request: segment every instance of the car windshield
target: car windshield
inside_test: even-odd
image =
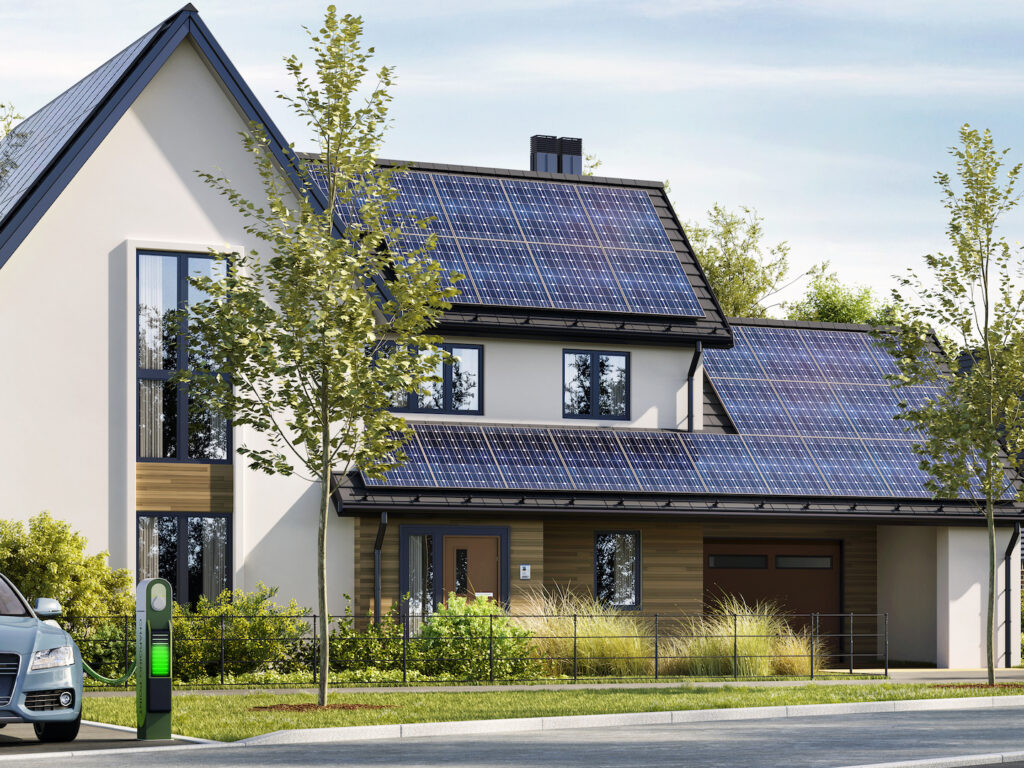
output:
[[[2,578],[0,578],[0,616],[10,616],[23,617],[29,615],[24,603],[19,597],[13,588]]]

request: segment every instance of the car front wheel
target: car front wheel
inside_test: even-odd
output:
[[[78,734],[81,722],[81,714],[74,721],[64,722],[56,722],[34,723],[34,730],[37,738],[42,742],[69,742],[74,740]]]

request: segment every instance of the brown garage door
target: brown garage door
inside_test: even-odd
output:
[[[841,609],[840,589],[841,545],[836,541],[704,539],[704,608],[710,608],[723,594],[742,597],[748,604],[769,600],[791,614],[838,614]],[[821,618],[821,631],[831,634],[835,621]],[[807,626],[807,617],[794,616],[792,623],[795,627]]]

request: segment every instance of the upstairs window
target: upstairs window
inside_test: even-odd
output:
[[[227,463],[230,459],[228,420],[201,408],[190,398],[187,385],[177,385],[169,380],[179,370],[206,370],[204,361],[194,359],[189,350],[187,319],[178,323],[176,312],[205,297],[188,284],[188,277],[192,275],[213,276],[218,264],[211,256],[181,253],[139,252],[137,288],[137,453],[139,460],[162,460]]]
[[[445,344],[439,346],[450,355],[450,362],[438,362],[436,373],[439,381],[427,383],[420,393],[402,393],[396,396],[394,410],[405,412],[478,415],[483,413],[482,382],[482,369],[483,347],[478,345]]]
[[[608,352],[577,350],[563,350],[563,418],[614,419],[629,420],[629,354],[624,352]]]

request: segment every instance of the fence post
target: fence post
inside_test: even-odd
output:
[[[733,616],[734,622],[734,652],[733,663],[734,679],[738,679],[738,616],[734,612]]]
[[[490,681],[492,684],[494,681],[494,651],[493,616],[492,614],[489,618],[490,619],[489,628],[489,659]]]
[[[222,686],[224,683],[225,648],[224,646],[225,634],[225,618],[222,614],[220,624],[220,679]]]
[[[888,614],[887,611],[884,615],[884,653],[885,677],[888,678],[889,670],[889,653],[888,630]]]
[[[659,676],[659,621],[658,614],[655,612],[654,619],[654,664],[655,680],[658,680]]]
[[[849,673],[853,675],[854,655],[854,631],[853,627],[854,621],[854,614],[850,611],[849,618],[849,649],[848,647],[849,655]]]
[[[313,632],[311,648],[312,646],[313,676],[313,683],[315,687],[318,682],[318,669],[319,663],[318,653],[317,614],[312,614],[312,628]]]
[[[407,675],[408,671],[407,666],[408,647],[409,635],[409,617],[408,613],[403,618],[403,636],[402,659],[403,684],[407,683]]]
[[[577,643],[577,614],[573,614],[573,678],[576,682],[578,678],[578,666]]]
[[[816,640],[816,626],[817,614],[810,614],[810,625],[811,631],[809,648],[810,654],[810,679],[814,680],[814,656]]]

